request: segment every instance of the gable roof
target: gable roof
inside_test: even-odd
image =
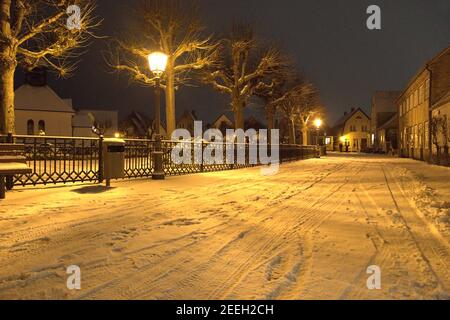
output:
[[[371,118],[360,108],[356,108],[349,113],[344,114],[336,123],[333,128],[337,128],[345,126],[346,122],[351,118],[359,111],[363,113],[370,121]]]
[[[74,109],[64,100],[57,95],[49,86],[33,86],[26,84],[18,88],[15,92],[15,109],[20,110],[42,111],[57,112],[75,113]]]
[[[215,120],[212,125],[220,125],[220,123],[218,124],[218,121],[222,119],[223,119],[222,122],[225,121],[231,124],[232,126],[233,124],[233,122],[227,114],[224,113],[220,115]]]
[[[193,121],[197,121],[198,119],[196,115],[195,111],[192,110],[192,111],[185,110],[177,122],[178,123],[187,118],[189,119],[189,118]]]

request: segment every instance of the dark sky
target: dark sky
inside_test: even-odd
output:
[[[450,0],[323,0],[198,0],[208,29],[215,34],[222,34],[228,30],[233,20],[252,21],[258,34],[263,38],[281,43],[296,60],[300,69],[321,88],[322,99],[328,109],[331,122],[336,120],[344,111],[353,107],[362,107],[369,111],[371,94],[377,90],[403,90],[412,76],[431,58],[450,44]],[[83,56],[76,74],[68,80],[51,80],[50,84],[61,96],[73,98],[76,108],[119,109],[122,116],[134,109],[152,114],[152,89],[128,84],[127,78],[109,74],[101,56],[102,42],[97,40],[90,48],[88,53]],[[177,92],[177,114],[182,113],[186,109],[195,109],[198,115],[208,123],[228,108],[228,97],[219,94],[207,87],[195,88],[187,87]],[[98,0],[97,14],[105,20],[98,34],[112,36],[121,32],[124,25],[130,18],[130,10],[138,0],[121,1],[117,0]],[[369,31],[366,27],[366,8],[373,3],[382,8],[382,31]]]

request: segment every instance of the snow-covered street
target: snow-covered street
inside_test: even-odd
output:
[[[169,178],[165,181],[138,180],[115,182],[111,191],[95,185],[54,186],[46,188],[15,188],[0,205],[0,298],[89,299],[386,299],[450,299],[450,168],[442,168],[406,159],[399,159],[380,156],[331,155],[325,158],[284,164],[279,174],[271,177],[261,176],[259,168]],[[78,264],[82,273],[80,292],[66,289],[66,267]],[[382,290],[368,290],[366,268],[372,265],[380,266],[382,273]]]

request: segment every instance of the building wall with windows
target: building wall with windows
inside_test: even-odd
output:
[[[400,152],[400,156],[407,157],[419,160],[432,161],[433,138],[432,113],[432,107],[450,91],[450,45],[434,58],[428,62],[412,80],[397,101],[397,105],[399,114]]]
[[[412,158],[420,160],[427,160],[430,154],[429,136],[430,122],[429,116],[430,104],[430,74],[428,70],[423,70],[410,84],[401,96],[397,103],[399,111],[400,152],[400,156]]]
[[[16,110],[15,114],[16,134],[21,135],[36,135],[59,136],[65,136],[67,137],[72,136],[72,118],[75,113],[63,112],[33,111],[27,110]]]
[[[46,85],[42,85],[34,86],[29,84],[25,84],[17,89],[15,93],[15,116],[16,134],[23,135],[36,135],[59,136],[72,136],[72,118],[75,114],[74,109],[64,100],[59,97],[51,88]]]
[[[395,116],[397,115],[398,109],[396,103],[398,98],[402,92],[396,91],[378,91],[374,93],[372,98],[371,109],[371,148],[376,152],[386,152],[386,144],[385,135],[383,138],[379,133],[384,131],[380,129]],[[396,129],[398,130],[398,120]]]

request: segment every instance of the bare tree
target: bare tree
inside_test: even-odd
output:
[[[176,128],[175,90],[181,86],[192,84],[193,77],[192,73],[212,65],[216,58],[216,47],[211,40],[211,36],[204,34],[204,28],[199,17],[198,9],[193,3],[179,0],[142,0],[140,8],[135,14],[138,21],[138,31],[130,30],[124,37],[125,39],[116,41],[118,45],[115,51],[111,52],[107,58],[108,64],[116,70],[128,73],[132,81],[147,86],[154,86],[156,80],[150,72],[147,59],[149,54],[155,51],[160,51],[168,55],[168,61],[164,79],[162,79],[162,86],[165,90],[166,100],[166,115],[167,131],[169,136]]]
[[[283,97],[288,89],[286,86],[289,83],[290,73],[287,68],[284,72],[280,72],[272,77],[273,81],[271,86],[265,86],[256,91],[256,95],[264,101],[264,111],[266,116],[267,126],[269,132],[275,128],[275,120],[277,112],[279,109],[279,102]]]
[[[316,118],[323,115],[324,111],[322,106],[320,102],[320,98],[318,89],[311,83],[306,82],[302,84],[296,97],[297,97],[298,119],[299,119],[302,133],[302,145],[308,145],[308,134],[310,127],[314,120]]]
[[[296,123],[300,123],[303,137],[303,145],[308,145],[308,134],[309,126],[312,121],[312,119],[322,113],[322,108],[320,107],[319,100],[318,91],[315,86],[305,80],[304,77],[298,74],[291,74],[280,89],[284,94],[272,101],[272,104],[276,106],[281,111],[289,126],[289,131],[290,143],[295,144],[296,142]]]
[[[244,129],[244,109],[248,102],[249,98],[255,95],[256,91],[273,85],[273,79],[270,77],[281,70],[286,63],[279,50],[275,49],[274,47],[262,48],[261,42],[257,41],[254,35],[252,28],[247,25],[241,24],[235,24],[232,29],[230,36],[222,41],[220,62],[215,68],[211,68],[205,76],[205,81],[213,85],[214,88],[220,92],[230,95],[231,99],[231,108],[235,116],[235,129]]]
[[[74,70],[75,64],[71,60],[81,54],[77,49],[84,48],[92,35],[91,30],[100,23],[93,15],[94,5],[90,0],[0,0],[0,133],[15,133],[14,100],[14,77],[17,67],[20,66],[30,70],[39,66],[44,66],[56,72],[62,76],[67,76]],[[79,9],[80,16],[75,18],[75,24],[73,28],[68,26],[68,19],[77,14],[74,8]]]
[[[431,121],[431,128],[432,142],[436,149],[436,160],[439,164],[442,154],[442,149],[444,149],[444,154],[446,158],[448,156],[449,144],[450,140],[448,126],[448,120],[446,115],[434,115]]]

